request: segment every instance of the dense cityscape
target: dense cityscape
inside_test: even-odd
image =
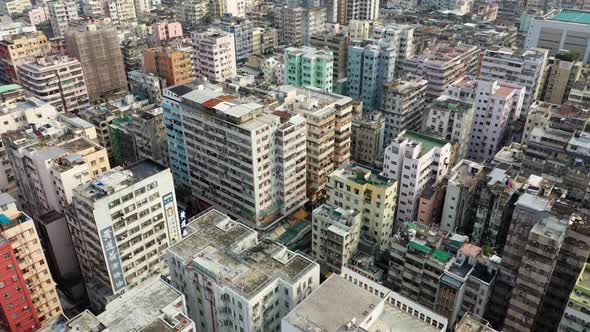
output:
[[[0,331],[15,332],[408,332],[590,331],[590,117],[590,0],[0,0]]]

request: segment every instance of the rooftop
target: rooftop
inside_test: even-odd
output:
[[[129,166],[125,168],[119,166],[103,173],[101,176],[91,183],[86,183],[81,185],[74,190],[84,197],[91,200],[97,200],[128,187],[151,176],[167,170],[164,166],[150,159],[145,159]]]
[[[164,313],[161,311],[184,295],[157,277],[151,281],[147,281],[126,293],[121,297],[108,304],[105,311],[96,317],[111,330],[116,331],[136,331],[150,324]]]
[[[0,94],[8,91],[17,90],[21,89],[21,86],[17,84],[10,84],[6,85],[0,85]]]
[[[385,298],[381,298],[362,288],[357,286],[338,275],[331,275],[322,285],[306,298],[283,319],[303,331],[339,332],[344,331],[360,331],[359,325],[362,325],[363,331],[436,331],[436,329],[408,313],[402,311],[387,303]],[[369,323],[364,322],[370,315],[374,319]],[[353,328],[348,328],[347,324],[352,324]],[[382,309],[379,307],[383,304]]]
[[[497,330],[493,329],[487,321],[470,313],[466,313],[461,320],[455,327],[455,332],[498,332]]]
[[[257,242],[257,233],[243,224],[234,221],[214,208],[191,219],[189,225],[189,235],[168,249],[171,253],[184,260],[184,264],[191,264],[193,268],[206,274],[218,283],[230,288],[248,299],[255,295],[262,289],[278,279],[293,283],[310,270],[318,267],[317,263],[289,250],[278,243],[267,240]]]
[[[337,177],[344,178],[348,180],[356,182],[357,184],[373,186],[388,187],[395,185],[396,181],[383,176],[379,175],[379,171],[363,166],[353,162],[345,166],[339,168],[334,171],[329,177]]]
[[[424,134],[418,132],[406,130],[401,136],[413,142],[420,143],[422,146],[422,155],[426,154],[435,148],[442,148],[447,142],[443,140]]]
[[[450,96],[446,95],[441,95],[435,99],[431,105],[431,109],[442,110],[446,110],[452,112],[467,112],[473,108],[473,103],[470,103],[459,100],[457,100]]]
[[[550,18],[550,20],[553,20],[567,22],[582,24],[590,24],[590,12],[585,11],[569,10],[561,10],[558,14]]]

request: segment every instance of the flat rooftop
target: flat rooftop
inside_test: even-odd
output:
[[[334,274],[306,298],[283,319],[292,325],[303,331],[314,331],[331,332],[352,331],[346,327],[353,319],[358,325],[369,316],[373,316],[373,321],[367,328],[367,332],[388,331],[434,331],[438,330],[415,317],[390,305],[386,300],[346,280],[340,276]],[[384,307],[382,311],[376,308],[382,303]]]
[[[143,327],[149,325],[163,314],[162,309],[171,304],[178,299],[182,297],[181,293],[165,282],[158,278],[154,278],[129,291],[119,298],[108,304],[106,310],[97,316],[98,320],[108,327],[113,331],[138,331]]]
[[[256,243],[257,232],[242,224],[232,220],[224,214],[212,208],[201,215],[191,218],[188,227],[189,235],[179,242],[168,248],[171,253],[184,260],[187,265],[192,261],[193,268],[206,274],[218,283],[231,288],[236,292],[249,299],[278,278],[291,283],[296,281],[305,273],[319,265],[297,253],[289,251],[286,247],[268,240]]]
[[[470,313],[466,313],[461,320],[455,327],[455,332],[499,332],[492,328],[487,321],[474,315]]]
[[[361,165],[353,162],[343,167],[337,169],[329,176],[336,176],[350,180],[362,185],[369,185],[383,187],[389,187],[395,185],[396,181],[383,176],[379,175],[379,171]]]
[[[422,154],[426,154],[431,150],[435,148],[442,148],[447,142],[443,140],[424,134],[417,132],[408,130],[401,136],[417,143],[422,143]]]
[[[82,184],[74,190],[87,199],[96,200],[123,189],[149,177],[157,174],[167,169],[166,167],[150,159],[145,159],[124,168],[119,166],[104,173],[93,182]]]
[[[550,18],[550,20],[560,21],[567,22],[582,24],[590,24],[590,12],[585,11],[567,10],[561,10],[558,14]]]

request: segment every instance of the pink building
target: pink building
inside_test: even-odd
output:
[[[153,25],[153,30],[155,39],[157,45],[161,45],[162,42],[182,37],[183,35],[182,27],[181,23],[177,22],[168,23],[167,21],[162,23],[157,23]]]
[[[39,7],[35,8],[31,8],[28,12],[28,22],[32,25],[37,25],[44,22],[48,21],[48,18],[44,7]]]

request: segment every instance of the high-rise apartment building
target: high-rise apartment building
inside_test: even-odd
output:
[[[306,121],[302,115],[285,116],[270,114],[264,105],[256,99],[239,98],[225,93],[221,87],[209,84],[195,87],[177,86],[165,90],[163,103],[167,133],[171,168],[179,182],[189,186],[194,197],[215,206],[252,225],[259,226],[268,223],[301,207],[306,201],[305,189]]]
[[[136,13],[135,4],[134,0],[113,0],[108,3],[108,16],[112,19],[114,23],[123,23],[131,21],[136,20]]]
[[[73,191],[73,204],[66,212],[69,228],[92,309],[99,311],[114,299],[152,277],[165,273],[165,264],[160,259],[166,248],[181,239],[173,181],[170,170],[148,159],[147,159],[124,168],[118,167],[104,173],[94,181],[80,185]]]
[[[478,191],[477,187],[480,175],[483,175],[483,165],[469,160],[460,160],[449,172],[448,180],[442,213],[440,226],[441,230],[448,232],[453,232],[469,228],[474,221],[474,217],[477,211],[477,206],[476,202]]]
[[[472,104],[474,109],[473,123],[470,136],[464,143],[468,144],[467,158],[476,161],[483,161],[492,159],[501,147],[508,141],[512,131],[511,123],[519,119],[523,106],[526,91],[525,87],[507,82],[491,81],[470,78],[466,76],[459,79],[447,87],[446,94],[453,98]]]
[[[422,124],[424,111],[426,106],[426,92],[428,81],[420,78],[416,78],[411,80],[399,80],[383,85],[383,94],[381,104],[385,119],[384,146],[388,146],[399,134],[405,130],[419,130]]]
[[[378,19],[379,15],[379,6],[380,0],[347,0],[346,3],[347,7],[346,12],[347,21],[354,20],[363,20],[374,21]]]
[[[274,11],[274,20],[273,25],[277,30],[279,43],[294,46],[298,46],[302,45],[303,39],[303,33],[302,29],[304,10],[303,8],[293,8],[285,6],[278,8]]]
[[[471,138],[472,127],[472,123],[474,115],[474,108],[473,104],[463,101],[455,99],[448,95],[441,95],[432,102],[427,109],[422,126],[422,131],[427,132],[432,135],[443,139],[452,144],[453,146],[451,154],[451,159],[453,164],[461,160],[466,156],[469,139]]]
[[[193,45],[193,60],[195,68],[195,74],[198,79],[203,78],[219,82],[236,77],[237,75],[235,44],[234,35],[230,33],[216,30],[209,30],[200,32],[194,32],[191,34]]]
[[[347,264],[356,251],[360,237],[361,219],[361,213],[355,210],[347,210],[326,204],[323,204],[313,210],[312,219],[312,249],[311,253],[314,260],[320,264],[322,268],[335,273],[340,273],[343,265]]]
[[[333,63],[333,84],[335,85],[338,80],[346,78],[347,74],[348,49],[349,39],[348,35],[343,33],[335,34],[336,33],[319,32],[311,35],[310,42],[310,46],[320,50],[326,48],[332,52],[334,60]]]
[[[271,54],[278,48],[278,39],[277,30],[272,28],[261,28],[257,27],[252,30],[252,53],[264,55]]]
[[[279,100],[284,103],[276,109],[304,116],[307,127],[306,137],[307,187],[307,197],[314,202],[323,196],[328,177],[335,169],[349,162],[351,150],[351,137],[352,115],[358,104],[351,98],[331,93],[323,92],[316,88],[299,88],[289,86],[280,88]]]
[[[268,240],[259,241],[257,232],[235,221],[213,208],[190,220],[187,227],[189,234],[181,241],[171,246],[167,251],[168,263],[172,285],[185,295],[189,317],[204,331],[228,331],[242,330],[246,332],[279,330],[281,319],[319,286],[320,269],[318,264],[300,254],[291,251],[278,243]],[[194,279],[198,281],[200,287],[195,287]]]
[[[571,53],[565,53],[563,54],[558,54],[554,57],[548,57],[548,72],[543,92],[543,101],[555,104],[561,104],[565,101],[567,101],[571,90],[575,82],[581,79],[583,62],[571,58]]]
[[[426,49],[419,55],[408,58],[404,61],[403,68],[404,71],[419,76],[428,81],[428,87],[426,92],[427,98],[430,101],[443,94],[448,85],[465,75],[470,74],[475,74],[478,66],[480,49],[474,46],[461,44],[455,45],[447,43],[440,43]]]
[[[333,87],[333,63],[334,59],[332,51],[328,50],[320,50],[309,47],[287,47],[284,53],[285,75],[285,83],[299,87],[315,87],[327,92],[331,92]]]
[[[45,56],[50,54],[51,48],[46,35],[41,32],[33,31],[35,32],[26,32],[5,37],[0,42],[0,80],[6,82],[18,82],[18,75],[17,66],[29,62],[34,61],[35,57]]]
[[[361,215],[361,235],[370,240],[378,251],[386,251],[389,247],[392,234],[399,181],[391,180],[378,174],[374,171],[357,164],[350,164],[339,168],[330,175],[327,186],[327,197],[326,202],[333,207],[349,210],[353,210]]]
[[[376,165],[381,162],[381,157],[383,152],[384,130],[384,118],[380,112],[372,112],[365,115],[359,114],[354,115],[352,123],[352,136],[351,159],[359,163],[371,166]]]
[[[326,23],[326,9],[321,7],[313,7],[311,8],[304,8],[303,12],[301,25],[302,39],[301,44],[309,46],[312,35],[322,32]]]
[[[146,72],[155,74],[165,79],[167,86],[170,86],[192,82],[195,78],[195,73],[192,55],[192,50],[188,49],[160,48],[153,48],[145,50],[143,58],[143,67]]]
[[[401,76],[404,60],[415,55],[414,36],[415,29],[413,26],[404,24],[390,24],[392,23],[384,25],[374,25],[372,28],[371,37],[374,39],[379,39],[386,38],[393,39],[397,42],[398,52],[396,62],[396,75],[397,77]]]
[[[543,79],[547,62],[548,50],[542,49],[512,49],[500,47],[493,47],[485,50],[479,72],[480,79],[497,80],[503,83],[514,84],[525,87],[525,98],[523,103],[524,115],[532,103],[540,98],[543,84]]]
[[[34,62],[25,63],[18,66],[18,70],[22,86],[28,93],[53,106],[59,111],[66,112],[76,112],[90,106],[89,98],[85,79],[81,64],[77,59],[62,55],[53,55],[49,56],[36,58]]]
[[[386,38],[375,41],[370,40],[360,42],[352,41],[348,49],[347,76],[348,80],[347,85],[347,94],[353,98],[362,100],[364,109],[369,110],[376,110],[381,107],[383,88],[385,84],[394,80],[395,68],[398,50],[396,42]]]
[[[253,23],[246,19],[235,17],[223,17],[220,22],[220,26],[223,31],[231,33],[234,37],[235,55],[236,62],[239,64],[244,64],[246,60],[253,52]]]
[[[17,280],[23,280],[25,285],[24,289],[13,288],[15,292],[7,292],[10,288],[2,290],[3,298],[0,302],[3,308],[18,308],[20,312],[12,312],[8,319],[19,317],[27,319],[19,322],[21,326],[13,321],[16,331],[28,331],[22,327],[36,320],[41,326],[45,326],[48,322],[62,314],[62,309],[54,281],[50,272],[33,219],[23,212],[19,211],[14,200],[10,201],[4,197],[2,210],[0,216],[0,236],[10,243],[17,264],[9,264],[3,274],[8,274],[13,282]],[[4,284],[5,287],[11,287],[11,284]],[[30,303],[22,305],[24,298],[24,303]],[[16,269],[20,270],[19,274]]]
[[[65,31],[68,27],[69,22],[73,20],[77,20],[79,18],[78,15],[79,3],[74,1],[68,0],[60,0],[58,1],[54,1],[47,3],[47,10],[50,23],[53,34],[53,37],[57,37],[62,36]]]
[[[0,86],[0,96],[3,100],[0,104],[0,132],[4,133],[22,128],[28,125],[38,126],[47,122],[56,117],[58,111],[52,106],[34,97],[25,97],[24,92],[18,85],[9,85],[7,86]],[[5,149],[6,144],[2,144],[0,148],[0,155],[3,155],[0,159],[0,188],[5,191],[9,191],[16,186],[15,177],[11,164]],[[14,99],[8,98],[7,94],[13,94]],[[13,90],[8,88],[12,86]]]
[[[89,25],[84,29],[71,29],[65,32],[65,43],[68,55],[76,58],[81,62],[89,96],[91,103],[104,99],[112,98],[113,96],[127,93],[128,89],[121,51],[119,45],[119,40],[118,35],[115,29],[107,27],[97,27],[93,25]]]
[[[92,140],[96,138],[95,130],[92,125],[76,117],[75,122],[79,122],[81,127],[73,128],[58,122],[42,124],[32,132],[25,128],[3,134],[2,138],[19,190],[19,197],[23,206],[37,216],[51,210],[62,211],[71,201],[71,192],[78,185],[83,183],[83,179],[92,178],[110,169],[106,150]],[[64,165],[69,161],[75,164],[76,159],[87,165],[81,172],[86,174],[82,175],[78,172],[67,172],[71,169]]]
[[[398,135],[385,150],[384,159],[384,176],[397,181],[399,190],[396,219],[397,227],[403,222],[415,220],[418,210],[418,199],[422,191],[428,185],[429,181],[436,182],[446,176],[451,166],[451,144],[447,142],[431,136],[417,132],[406,130]]]

